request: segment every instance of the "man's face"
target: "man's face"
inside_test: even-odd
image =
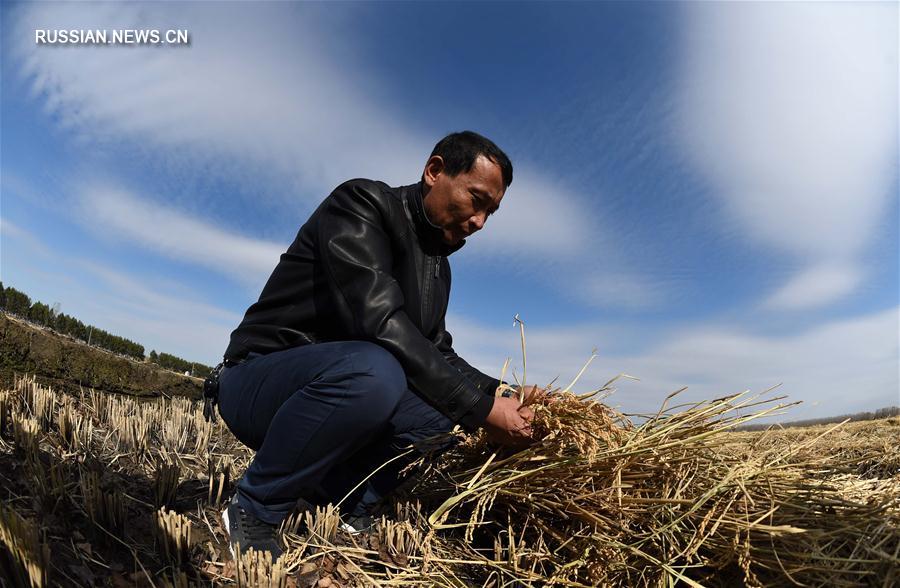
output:
[[[441,156],[432,156],[426,164],[423,176],[425,187],[424,205],[428,218],[443,230],[443,241],[449,245],[454,245],[481,229],[490,215],[497,211],[505,191],[500,166],[481,154],[476,159],[471,170],[452,177],[445,173]]]

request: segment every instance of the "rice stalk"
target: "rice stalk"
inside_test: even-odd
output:
[[[174,503],[181,472],[181,467],[176,463],[174,463],[168,458],[159,457],[157,461],[153,477],[154,483],[154,505],[156,508],[165,507],[169,507]]]
[[[25,415],[19,412],[14,412],[11,419],[13,438],[14,444],[28,457],[37,451],[39,443],[39,437],[40,425],[37,419]]]
[[[0,503],[0,543],[4,548],[0,557],[0,570],[12,586],[24,588],[40,588],[49,585],[50,571],[50,550],[48,544],[42,540],[37,524],[23,518],[5,504]]]
[[[124,497],[118,488],[113,488],[109,490],[104,490],[101,485],[100,475],[96,471],[82,472],[80,478],[80,482],[83,504],[85,511],[92,522],[110,532],[117,534],[123,534],[125,521]]]
[[[207,469],[208,485],[207,502],[213,505],[217,505],[221,504],[226,492],[230,485],[232,468],[234,464],[234,459],[230,456],[223,456],[217,460],[211,455],[207,459]]]
[[[17,387],[17,392],[21,394],[26,409],[33,418],[37,420],[40,429],[45,432],[49,432],[53,424],[53,419],[55,410],[55,394],[51,388],[47,388],[42,386],[37,383],[36,378],[32,377],[30,378],[23,378],[16,381]]]
[[[12,436],[9,432],[11,425],[11,415],[14,403],[13,395],[7,390],[2,390],[0,393],[0,439],[8,439]]]
[[[192,527],[190,521],[184,516],[173,511],[167,511],[164,506],[155,512],[155,533],[157,544],[157,549],[167,562],[176,566],[180,567],[190,561],[192,546]]]
[[[308,510],[303,513],[306,529],[309,537],[324,542],[333,542],[336,535],[340,520],[338,508],[330,504],[323,507],[316,506],[314,510]]]
[[[383,560],[394,564],[402,568],[409,566],[410,556],[421,556],[425,551],[425,533],[419,528],[407,521],[395,521],[383,516],[376,526],[375,533],[370,537],[370,541],[376,545]]]
[[[258,552],[252,548],[241,552],[241,557],[236,560],[237,566],[236,583],[239,588],[286,588],[288,575],[285,571],[281,560],[273,563],[271,553],[267,552]]]

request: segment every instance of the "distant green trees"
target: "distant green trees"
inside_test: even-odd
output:
[[[34,323],[110,351],[141,360],[145,359],[144,346],[125,338],[117,336],[91,325],[86,325],[79,320],[63,313],[56,313],[47,304],[37,301],[32,302],[28,295],[11,287],[5,287],[0,281],[0,308],[8,313],[28,320]],[[166,353],[158,354],[154,349],[149,356],[149,361],[167,369],[179,372],[188,372],[199,377],[204,377],[213,369],[200,363],[193,363]]]
[[[195,362],[189,362],[185,360],[167,353],[161,353],[157,354],[153,349],[150,354],[150,361],[164,368],[181,373],[187,373],[199,377],[205,377],[210,373],[212,368]]]
[[[52,326],[53,321],[53,317],[49,306],[36,300],[27,311],[27,318],[34,323],[44,326]]]
[[[900,406],[890,406],[881,408],[874,411],[868,411],[842,415],[786,422],[779,425],[786,427],[806,427],[837,423],[847,420],[851,422],[865,421],[900,416]],[[768,424],[758,424],[757,423],[737,427],[737,430],[757,431],[766,429],[774,425]]]
[[[3,308],[9,313],[26,318],[31,305],[31,300],[29,296],[13,288],[3,288],[0,282],[3,293]]]

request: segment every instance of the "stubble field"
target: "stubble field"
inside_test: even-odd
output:
[[[420,460],[412,479],[370,535],[352,537],[337,529],[338,512],[332,507],[298,513],[285,524],[286,556],[276,563],[252,553],[235,562],[230,555],[218,515],[252,456],[219,422],[205,422],[199,403],[180,397],[142,400],[85,389],[76,394],[53,391],[23,377],[0,395],[0,540],[3,583],[12,586],[172,586],[236,584],[242,586],[655,586],[678,585],[703,586],[894,586],[900,583],[900,419],[751,433],[731,429],[778,408],[777,403],[743,395],[661,410],[638,424],[606,407],[596,396],[557,391],[536,401],[535,444],[519,453],[495,447],[481,436],[462,437],[452,450]]]

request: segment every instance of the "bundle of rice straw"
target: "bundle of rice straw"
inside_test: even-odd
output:
[[[792,446],[760,442],[736,442],[731,429],[749,420],[777,413],[787,406],[744,393],[706,402],[661,409],[639,425],[595,399],[556,390],[533,400],[535,444],[519,452],[492,446],[484,433],[467,437],[436,460],[425,458],[414,490],[432,529],[431,550],[445,575],[451,572],[456,581],[477,585],[662,586],[683,583],[693,586],[775,585],[890,586],[900,580],[900,477],[867,486],[862,494],[847,491],[859,477],[846,478],[854,468],[808,448],[830,432]]]

